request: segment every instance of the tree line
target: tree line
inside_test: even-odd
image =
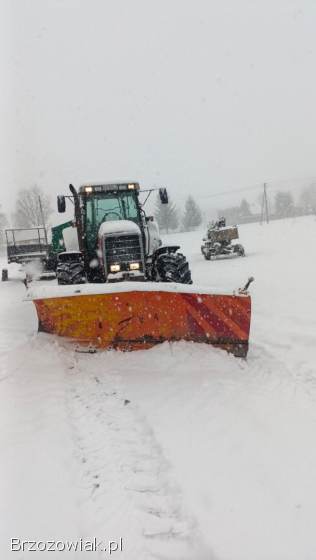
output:
[[[15,210],[12,216],[12,220],[13,227],[24,228],[36,227],[42,224],[44,218],[45,224],[48,224],[51,215],[53,211],[50,198],[39,186],[35,185],[27,189],[21,189],[18,193],[15,206]],[[181,216],[175,204],[171,201],[167,204],[162,205],[158,195],[155,207],[155,216],[161,229],[165,231],[175,230],[180,227],[185,231],[193,229],[199,226],[202,222],[202,215],[199,207],[191,196],[186,200],[183,216]],[[9,221],[4,213],[0,211],[0,230],[8,227]]]
[[[27,228],[41,226],[43,221],[42,214],[46,225],[48,224],[53,211],[50,197],[43,189],[35,185],[27,189],[21,189],[18,193],[11,221],[13,227]],[[191,195],[186,200],[183,212],[179,211],[175,203],[169,198],[169,204],[161,204],[159,196],[157,196],[154,212],[155,217],[161,230],[167,232],[178,230],[183,231],[190,231],[199,227],[202,223],[202,211]],[[282,218],[310,214],[316,214],[316,182],[305,187],[301,192],[297,201],[295,202],[292,193],[288,191],[276,191],[274,199],[269,202],[270,218]],[[254,222],[260,220],[260,213],[253,212],[248,201],[244,197],[239,205],[220,209],[217,215],[226,217],[227,224]],[[10,225],[6,215],[0,208],[0,232]],[[256,201],[260,204],[260,198]],[[42,211],[40,206],[41,200]]]
[[[15,205],[15,209],[11,220],[13,227],[20,228],[29,228],[43,225],[43,217],[46,226],[49,222],[50,217],[53,212],[50,197],[39,186],[35,185],[27,189],[21,189],[18,193]],[[161,204],[159,196],[157,196],[154,215],[157,221],[162,230],[168,232],[180,228],[185,231],[193,230],[202,223],[202,216],[201,211],[191,195],[187,198],[183,215],[181,216],[175,204],[170,199],[168,204]],[[0,231],[9,226],[9,221],[0,208]]]
[[[316,214],[316,183],[303,188],[296,203],[293,196],[290,191],[276,191],[273,198],[269,200],[269,214],[271,219],[279,219],[291,217],[300,216],[311,214]],[[225,216],[227,224],[235,224],[259,221],[261,217],[261,212],[252,212],[250,204],[246,199],[242,199],[241,203],[237,206],[223,208],[218,211],[218,216]],[[257,203],[261,204],[261,197],[258,197]]]
[[[157,197],[154,214],[160,229],[168,233],[169,231],[181,229],[183,231],[190,231],[195,229],[202,224],[202,214],[199,207],[191,195],[188,197],[185,203],[184,212],[181,214],[175,204],[171,201],[169,196],[169,204],[161,204],[159,194]]]

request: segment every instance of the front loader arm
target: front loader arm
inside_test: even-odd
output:
[[[80,204],[79,196],[75,187],[71,184],[70,183],[69,187],[74,199],[74,205],[75,219],[78,237],[78,243],[80,251],[84,254],[84,235],[82,218]]]

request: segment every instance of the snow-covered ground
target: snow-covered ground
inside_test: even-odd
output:
[[[0,284],[1,341],[0,346],[0,559],[30,559],[32,552],[10,552],[10,538],[29,540],[123,539],[123,551],[112,552],[111,557],[132,560],[162,559],[221,560],[312,560],[316,558],[315,516],[316,512],[316,285],[315,247],[316,221],[314,216],[274,222],[268,225],[251,224],[240,227],[240,240],[245,246],[247,257],[210,262],[204,260],[200,252],[202,232],[169,235],[168,241],[178,242],[189,259],[194,283],[225,291],[241,287],[250,275],[256,276],[252,287],[253,307],[250,347],[247,362],[210,347],[182,342],[133,353],[107,352],[92,355],[76,353],[61,340],[38,332],[34,304],[24,301],[25,290],[16,267],[10,267],[11,280]],[[98,552],[38,553],[35,558],[108,558],[110,553]]]

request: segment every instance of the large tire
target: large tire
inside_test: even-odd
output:
[[[191,273],[188,263],[185,256],[180,253],[171,253],[167,252],[165,253],[161,253],[157,258],[155,264],[155,280],[163,282],[172,282],[186,284],[192,284]]]
[[[244,247],[240,244],[235,244],[233,249],[234,253],[236,253],[240,256],[245,256],[245,252]]]
[[[211,253],[206,250],[206,246],[202,245],[201,248],[201,252],[205,259],[206,260],[211,260]]]
[[[58,284],[62,285],[81,284],[85,282],[85,278],[84,267],[83,263],[79,261],[68,261],[59,263],[57,269],[56,273]]]

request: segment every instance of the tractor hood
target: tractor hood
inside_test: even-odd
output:
[[[132,221],[128,220],[112,220],[114,221],[109,221],[101,223],[99,230],[99,237],[102,238],[112,234],[135,234],[140,235],[140,229],[138,225]]]
[[[137,277],[137,279],[144,279],[145,269],[142,240],[140,227],[132,221],[127,220],[106,221],[100,225],[98,237],[98,246],[99,250],[98,255],[99,261],[104,270],[105,276],[108,282],[114,282],[125,279],[129,279]]]

